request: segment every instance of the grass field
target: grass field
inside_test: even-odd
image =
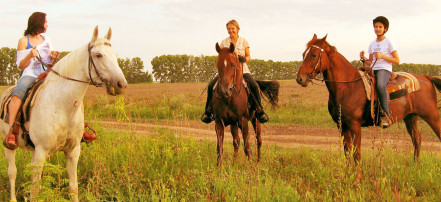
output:
[[[253,149],[252,160],[248,161],[241,150],[237,159],[233,159],[233,149],[231,144],[224,144],[224,162],[221,168],[216,168],[216,142],[181,137],[181,133],[158,126],[151,135],[144,136],[135,134],[130,124],[125,131],[115,131],[104,128],[99,124],[94,124],[99,134],[98,140],[90,144],[82,144],[82,152],[78,168],[80,200],[93,201],[208,201],[296,201],[300,200],[379,201],[441,201],[441,154],[423,151],[419,163],[413,162],[413,150],[398,152],[389,146],[362,149],[362,167],[364,178],[359,186],[351,185],[355,175],[353,163],[348,163],[339,144],[329,151],[317,150],[306,147],[298,148],[285,148],[265,145],[262,149],[262,161],[256,164],[254,144]],[[123,120],[126,116],[133,122],[166,122],[172,120],[197,120],[201,115],[206,94],[201,94],[206,84],[198,83],[185,84],[144,84],[130,85],[124,99],[118,99],[105,95],[105,91],[94,87],[90,87],[84,101],[86,108],[86,121],[104,120]],[[324,86],[299,87],[294,81],[282,81],[280,108],[267,110],[271,118],[271,125],[304,125],[316,127],[334,126],[327,111],[327,92]],[[59,153],[51,157],[44,171],[41,199],[47,201],[57,201],[68,200],[64,155]],[[28,195],[30,178],[26,167],[30,160],[30,152],[19,150],[17,157],[18,176],[17,181],[17,198],[24,201]],[[9,187],[6,161],[1,154],[0,161],[0,200],[4,201],[9,199]],[[422,130],[429,130],[426,124],[420,124]],[[405,130],[399,125],[390,130]]]

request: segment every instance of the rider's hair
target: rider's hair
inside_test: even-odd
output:
[[[376,17],[373,21],[374,26],[375,24],[375,23],[379,22],[383,24],[385,29],[384,33],[386,33],[388,31],[389,27],[389,22],[387,18],[383,16],[380,16]]]
[[[229,24],[231,24],[237,27],[238,30],[240,30],[240,29],[239,25],[237,21],[233,19],[233,20],[228,21],[228,23],[226,25],[227,28]]]
[[[45,30],[44,26],[46,18],[46,14],[42,12],[35,12],[29,17],[28,21],[28,25],[27,28],[24,33],[25,36],[29,34],[32,35],[36,35],[44,32]]]

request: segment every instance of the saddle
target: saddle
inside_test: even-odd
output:
[[[388,93],[389,98],[389,102],[394,101],[408,94],[419,90],[420,86],[419,82],[416,77],[409,73],[405,72],[393,72],[390,78],[386,89]],[[377,94],[375,88],[375,77],[373,72],[370,67],[363,67],[359,69],[360,76],[361,75],[366,92],[367,98],[370,101],[375,100],[373,101],[378,101]],[[374,102],[371,102],[371,115],[374,119]]]
[[[30,110],[34,103],[34,100],[39,90],[39,88],[44,81],[50,70],[49,70],[39,75],[35,82],[30,87],[22,101],[22,104],[20,108],[16,117],[15,123],[22,127],[21,128],[23,132],[21,137],[26,140],[26,145],[34,146],[29,136],[29,133],[25,127],[24,124],[29,121],[30,117]],[[12,86],[14,87],[9,88],[7,93],[1,102],[1,109],[0,117],[4,122],[9,123],[9,113],[8,106],[11,100],[11,95],[16,86]],[[14,134],[19,134],[19,127],[14,127]]]

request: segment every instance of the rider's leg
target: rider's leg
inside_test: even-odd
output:
[[[16,135],[18,135],[19,134],[14,134],[12,128],[19,110],[22,104],[22,100],[24,99],[26,93],[30,87],[35,81],[36,79],[35,77],[27,76],[22,76],[24,77],[20,78],[15,89],[14,90],[11,95],[11,100],[8,105],[9,121],[9,127],[10,129],[3,143],[5,147],[12,150],[17,148]]]
[[[265,113],[262,106],[261,101],[260,91],[257,83],[249,73],[245,73],[244,75],[243,73],[243,77],[250,87],[252,95],[252,100],[254,100],[256,107],[256,116],[259,121],[259,122],[264,123],[268,121],[270,119],[269,118]]]
[[[207,99],[205,107],[205,111],[202,117],[201,118],[202,121],[206,123],[209,123],[213,121],[211,109],[211,103],[213,92],[214,85],[215,85],[218,79],[218,76],[217,76],[213,78],[213,79],[209,84],[207,88]]]
[[[386,127],[390,125],[388,122],[387,118],[390,117],[389,104],[387,92],[386,87],[388,83],[392,73],[386,70],[376,70],[375,72],[374,70],[376,77],[376,87],[378,94],[378,95],[380,102],[381,107],[386,115],[388,116],[384,118],[382,118],[382,127]]]

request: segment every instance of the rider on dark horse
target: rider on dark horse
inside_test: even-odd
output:
[[[373,20],[374,31],[377,36],[375,40],[371,42],[368,50],[369,56],[368,60],[364,55],[364,50],[360,54],[361,59],[373,68],[376,79],[376,87],[381,106],[384,112],[383,116],[381,118],[381,126],[384,128],[388,127],[391,124],[389,107],[388,98],[386,87],[390,78],[392,74],[392,64],[399,64],[400,60],[395,46],[390,38],[386,38],[385,34],[388,30],[389,26],[389,22],[387,18],[382,16],[379,16]]]
[[[236,20],[231,20],[226,24],[227,30],[230,36],[222,41],[220,48],[229,47],[232,42],[235,46],[235,54],[236,54],[243,67],[243,77],[247,83],[251,90],[251,101],[252,109],[256,109],[256,118],[262,123],[268,122],[269,118],[264,111],[261,102],[261,98],[258,85],[251,75],[246,63],[251,60],[248,41],[245,38],[237,36],[240,29],[239,25]],[[204,113],[201,119],[203,122],[208,123],[212,122],[214,119],[211,109],[211,101],[213,92],[213,88],[216,83],[219,77],[217,76],[209,83],[207,91],[207,100]]]

